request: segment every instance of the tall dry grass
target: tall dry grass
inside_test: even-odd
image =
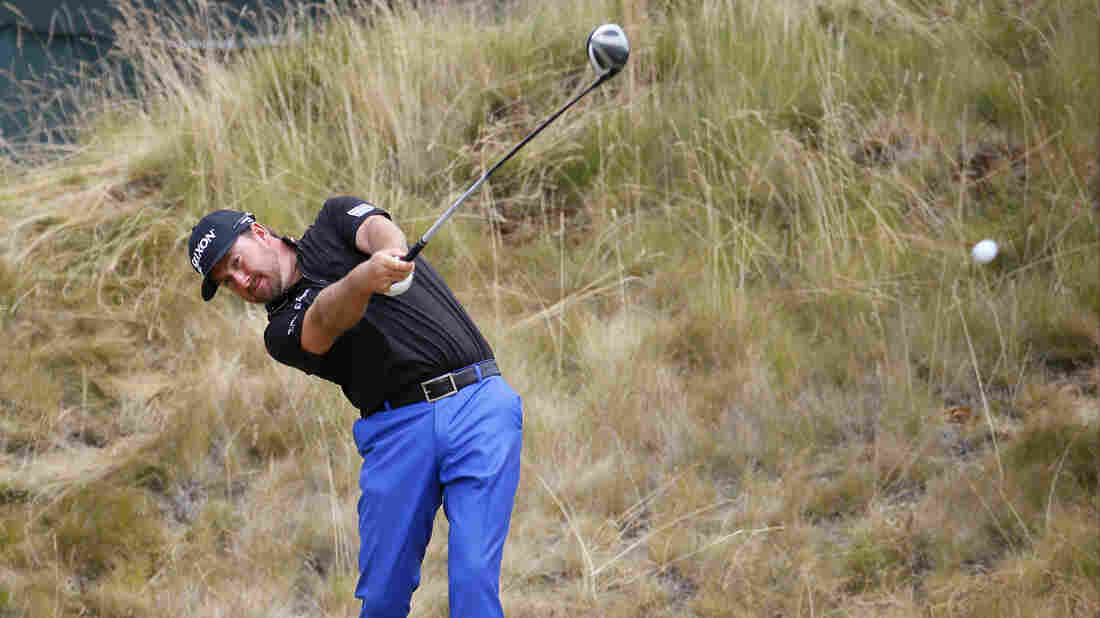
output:
[[[0,197],[0,329],[11,343],[0,351],[0,616],[330,616],[354,614],[356,456],[348,432],[356,414],[334,388],[273,364],[260,345],[263,312],[223,297],[204,305],[182,256],[192,221],[214,207],[248,209],[282,232],[300,234],[325,196],[355,193],[387,208],[415,236],[486,167],[590,80],[580,44],[594,24],[616,20],[632,38],[628,69],[576,106],[495,175],[426,251],[479,321],[526,404],[524,469],[501,581],[506,612],[512,616],[1014,615],[1089,616],[1100,610],[1097,463],[1100,459],[1100,303],[1095,104],[1100,6],[1093,2],[923,2],[671,2],[441,3],[415,10],[329,5],[318,23],[292,10],[264,26],[287,36],[285,45],[232,52],[172,45],[225,23],[206,3],[179,21],[131,7],[119,29],[120,51],[137,63],[141,98],[120,100],[105,80],[103,110],[72,158],[30,169],[8,164]],[[419,616],[446,615],[445,545],[432,545],[412,611]],[[984,236],[998,240],[1003,252],[987,267],[970,262],[968,248]]]

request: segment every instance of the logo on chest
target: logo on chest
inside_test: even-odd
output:
[[[303,307],[303,303],[307,301],[310,293],[312,292],[312,289],[307,289],[300,295],[295,299],[294,310],[297,311],[301,310]]]

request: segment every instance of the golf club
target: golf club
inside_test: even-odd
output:
[[[586,88],[541,123],[502,158],[478,178],[438,219],[419,239],[402,259],[411,262],[423,249],[435,233],[452,215],[461,203],[484,183],[495,171],[570,107],[591,91],[618,73],[627,62],[630,51],[629,42],[623,29],[618,24],[605,24],[597,27],[591,32],[586,42],[586,51],[591,65],[597,74],[597,78]],[[395,296],[407,290],[412,281],[412,272],[408,277],[392,285],[386,295]]]

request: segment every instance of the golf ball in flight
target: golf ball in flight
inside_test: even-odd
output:
[[[986,239],[977,243],[973,248],[971,253],[974,261],[981,264],[985,264],[991,262],[996,256],[998,252],[998,246],[996,242],[990,239]]]

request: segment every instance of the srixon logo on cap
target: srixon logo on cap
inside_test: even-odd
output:
[[[211,228],[199,241],[193,253],[191,262],[196,271],[202,274],[202,271],[200,265],[201,258],[205,250],[216,237],[215,229]]]

